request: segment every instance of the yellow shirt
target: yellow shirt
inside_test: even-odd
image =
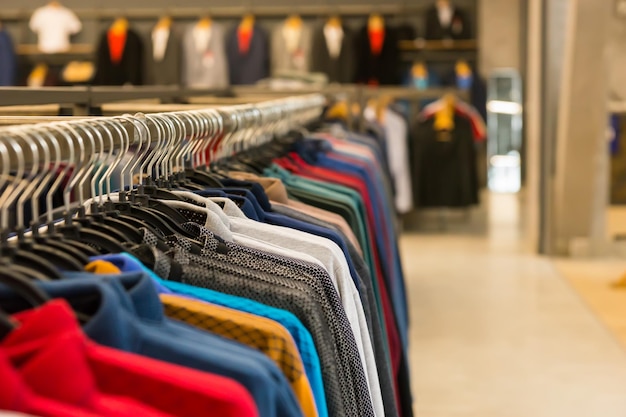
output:
[[[165,308],[166,315],[170,317],[241,343],[259,350],[275,362],[289,381],[300,404],[305,417],[318,417],[312,390],[304,369],[300,354],[289,332],[281,325],[275,321],[248,313],[174,295],[161,294],[160,298]]]

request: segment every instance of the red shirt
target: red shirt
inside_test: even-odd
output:
[[[116,400],[114,404],[120,406],[120,415],[138,404],[147,405],[160,415],[179,415],[183,416],[206,415],[241,417],[258,417],[258,412],[253,399],[244,387],[230,379],[162,362],[95,344],[86,338],[79,327],[68,304],[62,300],[53,300],[41,308],[24,312],[14,316],[22,325],[6,337],[0,346],[38,392],[45,391],[46,395],[65,400],[75,398],[75,391],[84,390],[81,385],[96,386],[103,393]],[[60,373],[68,378],[69,383],[58,383]],[[133,414],[142,416],[157,414]]]
[[[125,31],[122,33],[118,33],[114,31],[109,31],[107,34],[108,40],[109,50],[111,61],[116,64],[119,64],[121,61],[123,56],[127,35]]]
[[[249,50],[252,38],[253,33],[252,29],[245,29],[238,28],[238,38],[239,50],[241,54],[247,54]]]
[[[0,392],[0,410],[8,410],[16,412],[45,417],[97,417],[97,414],[85,411],[75,407],[42,397],[34,393],[24,381],[20,374],[13,368],[1,349],[0,350],[0,381],[2,381]]]

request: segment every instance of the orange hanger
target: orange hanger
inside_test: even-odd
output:
[[[340,28],[342,27],[342,23],[341,19],[338,15],[334,15],[329,18],[326,24],[331,27],[336,28]]]
[[[375,13],[369,16],[368,23],[368,29],[371,31],[377,31],[384,30],[385,26],[385,22],[383,17],[379,14]]]
[[[454,94],[448,93],[443,96],[441,100],[442,104],[441,108],[436,112],[435,117],[435,121],[434,126],[436,130],[441,131],[450,131],[454,129],[454,118],[456,102],[456,98]]]
[[[128,20],[124,17],[120,17],[115,20],[111,26],[110,29],[113,33],[119,34],[124,33],[128,30],[129,24]]]
[[[250,31],[253,29],[255,22],[255,16],[251,14],[248,14],[244,15],[239,25],[239,30],[244,31]]]
[[[210,28],[212,24],[212,19],[209,17],[207,16],[202,18],[197,22],[196,27],[206,29]]]
[[[303,23],[302,18],[298,15],[291,15],[286,19],[285,24],[287,26],[294,29],[298,29],[302,27]]]
[[[155,26],[154,28],[155,30],[162,29],[170,29],[172,24],[172,18],[169,16],[162,16],[158,21]]]

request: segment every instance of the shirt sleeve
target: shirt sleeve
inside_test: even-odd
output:
[[[30,29],[37,34],[41,28],[43,19],[42,20],[41,14],[42,14],[40,10],[36,10],[31,17],[29,24]]]
[[[82,24],[75,14],[72,11],[68,10],[67,13],[66,24],[66,28],[68,32],[68,33],[73,34],[80,32],[82,28]]]

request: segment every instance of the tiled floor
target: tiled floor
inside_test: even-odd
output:
[[[424,417],[626,417],[626,352],[560,275],[550,260],[527,253],[517,232],[514,200],[509,195],[491,199],[492,213],[501,213],[488,219],[488,233],[438,234],[413,233],[404,235],[401,241],[411,309],[411,336],[410,356],[416,415]]]

